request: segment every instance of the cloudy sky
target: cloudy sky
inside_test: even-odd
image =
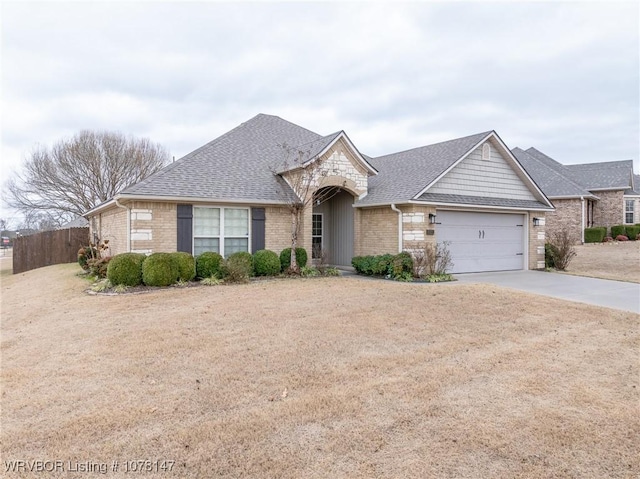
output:
[[[535,147],[564,163],[634,159],[638,170],[640,128],[639,115],[639,2],[508,3],[504,2],[322,3],[106,2],[102,3],[5,1],[1,4],[2,136],[2,183],[37,144],[50,145],[83,129],[114,130],[160,142],[178,158],[261,112],[276,115],[323,135],[343,129],[362,152],[374,156],[495,129],[509,147]]]

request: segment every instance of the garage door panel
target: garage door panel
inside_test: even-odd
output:
[[[452,269],[454,273],[510,270],[524,269],[524,214],[481,213],[439,210],[437,214],[438,224],[436,235],[439,243],[446,242],[454,264]]]

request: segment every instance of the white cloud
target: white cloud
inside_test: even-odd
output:
[[[47,144],[85,128],[118,130],[162,143],[179,157],[261,112],[277,115],[322,134],[344,129],[363,152],[374,156],[495,128],[509,146],[548,148],[559,161],[595,161],[639,157],[639,4],[610,2],[532,3],[172,3],[40,3],[3,3],[2,28],[2,159],[5,176],[36,143]]]

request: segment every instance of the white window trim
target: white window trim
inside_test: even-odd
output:
[[[219,254],[226,258],[224,250],[224,240],[228,238],[230,239],[235,238],[247,239],[247,251],[251,254],[251,237],[252,233],[251,229],[252,225],[251,212],[251,208],[243,206],[230,206],[208,205],[201,205],[195,206],[193,206],[194,211],[192,223],[192,250],[195,254],[195,239],[200,238],[217,238],[219,241]],[[195,234],[195,209],[220,209],[220,226],[219,235],[215,236],[211,235],[204,236]],[[226,237],[224,234],[224,209],[241,209],[247,211],[248,225],[248,232],[247,236],[232,236]]]
[[[318,258],[313,258],[313,238],[316,237],[320,237],[321,239],[321,250],[324,249],[325,240],[324,237],[325,228],[324,227],[324,214],[322,213],[312,213],[312,236],[311,234],[312,242],[312,249],[311,253],[312,259],[316,259]],[[313,235],[313,216],[318,214],[321,218],[321,234],[319,235]]]
[[[625,199],[624,212],[624,224],[628,224],[630,225],[634,224],[634,222],[636,215],[636,201],[633,199]],[[631,223],[627,222],[627,217],[628,213],[632,215],[632,219]],[[631,209],[629,212],[628,208],[628,204],[631,204]]]

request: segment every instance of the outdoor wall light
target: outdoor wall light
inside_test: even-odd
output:
[[[541,218],[535,217],[533,217],[533,226],[540,226],[541,224]]]
[[[436,224],[436,214],[431,213],[430,212],[428,216],[429,220],[429,224]]]

